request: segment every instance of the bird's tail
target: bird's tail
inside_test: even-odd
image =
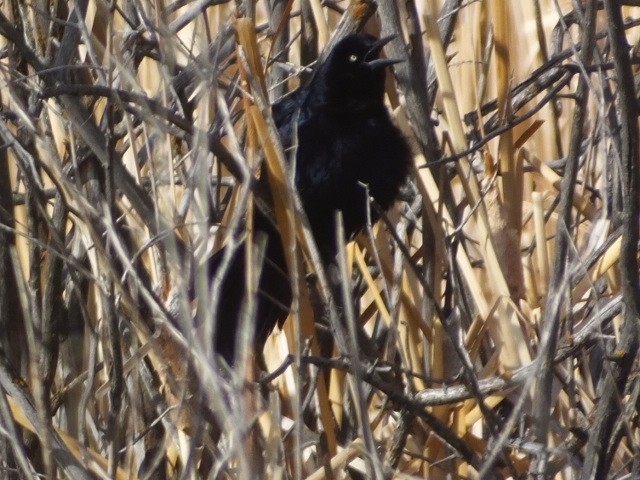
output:
[[[212,282],[217,275],[223,275],[213,292],[217,297],[216,307],[213,316],[214,326],[214,348],[231,366],[234,362],[239,338],[238,332],[241,325],[254,325],[253,345],[258,353],[261,353],[267,338],[277,324],[281,324],[288,314],[291,301],[291,289],[285,256],[280,236],[274,226],[257,233],[253,239],[256,255],[252,255],[252,264],[247,270],[247,249],[244,241],[233,253],[227,268],[221,270],[225,255],[225,247],[212,256],[208,264],[209,278]],[[248,309],[249,302],[247,274],[258,276],[257,288],[252,309]]]

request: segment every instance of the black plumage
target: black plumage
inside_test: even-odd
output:
[[[319,67],[309,84],[295,91],[272,106],[272,113],[285,149],[295,148],[295,183],[313,235],[324,261],[329,263],[336,254],[335,210],[342,211],[346,237],[350,238],[365,227],[367,219],[367,191],[385,211],[392,205],[408,173],[411,156],[406,140],[392,122],[384,102],[385,68],[396,61],[379,58],[380,51],[390,38],[378,40],[368,34],[349,35],[338,43]],[[283,321],[291,301],[291,293],[282,246],[276,227],[260,213],[254,217],[255,230],[266,236],[265,261],[259,281],[259,291],[257,301],[255,347],[260,350],[276,323]],[[217,322],[215,348],[229,363],[233,363],[239,314],[246,294],[244,247],[236,251],[222,286],[215,316]],[[215,275],[222,259],[223,251],[215,254],[210,263],[210,275]]]

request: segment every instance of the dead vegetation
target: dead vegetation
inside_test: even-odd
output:
[[[495,0],[423,2],[368,1],[80,0],[6,0],[0,4],[0,391],[0,477],[5,478],[306,478],[637,478],[640,474],[638,350],[640,295],[638,279],[638,9],[612,1]],[[388,78],[388,103],[415,150],[415,168],[403,198],[385,218],[344,248],[336,269],[327,275],[297,214],[286,159],[270,119],[269,104],[308,78],[314,62],[340,37],[361,27],[374,34],[400,33],[404,41],[390,44],[386,55],[404,60]],[[249,234],[242,219],[253,204],[253,181],[262,161],[268,163],[277,218],[289,252],[296,293],[290,319],[269,340],[261,363],[250,354],[232,373],[213,360],[211,305],[217,294],[199,268],[210,253]],[[336,339],[328,352],[326,336]]]

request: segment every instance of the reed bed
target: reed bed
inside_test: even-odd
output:
[[[640,478],[640,450],[638,361],[640,296],[638,272],[638,8],[609,0],[348,1],[102,0],[6,0],[0,4],[0,468],[1,478],[365,478]],[[401,36],[384,50],[388,56],[405,60],[387,75],[388,106],[414,149],[415,167],[395,208],[342,249],[333,269],[322,263],[298,213],[288,160],[273,127],[269,104],[306,81],[337,40],[356,30]],[[243,359],[232,369],[223,369],[212,351],[216,286],[206,276],[206,259],[224,245],[234,249],[251,230],[244,220],[255,199],[254,180],[265,170],[269,176],[276,216],[284,239],[295,296],[290,317],[269,339],[264,352],[253,352],[246,337]]]

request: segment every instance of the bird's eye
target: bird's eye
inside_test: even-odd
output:
[[[352,63],[357,61],[358,60],[358,56],[355,54],[353,54],[349,56],[349,61],[352,62]]]

